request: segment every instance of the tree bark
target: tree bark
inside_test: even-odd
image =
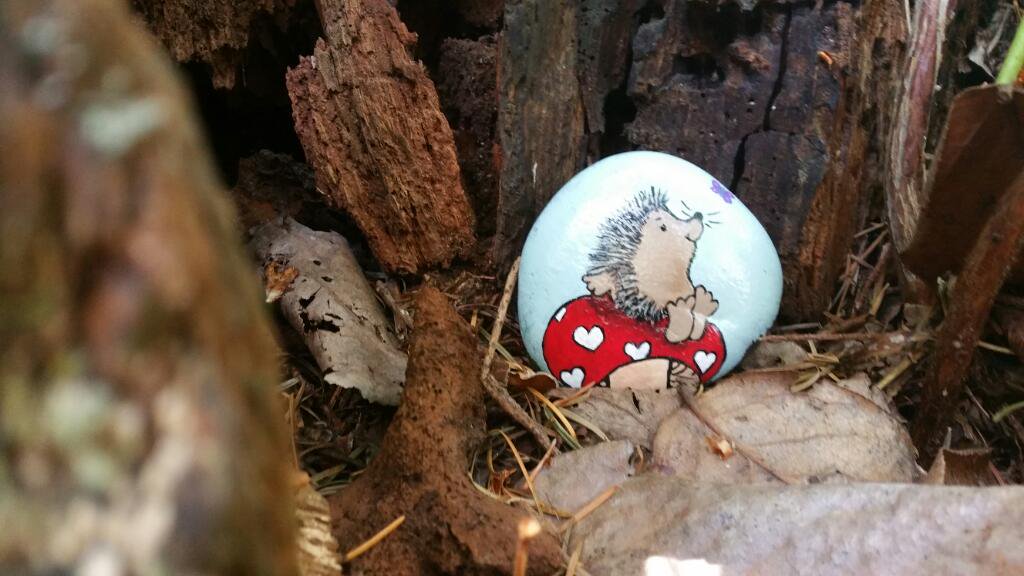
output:
[[[450,263],[455,257],[466,256],[474,243],[474,216],[462,186],[451,127],[441,112],[435,88],[422,65],[412,60],[409,51],[415,41],[387,0],[324,0],[318,4],[326,38],[319,41],[312,57],[306,57],[286,75],[296,129],[310,165],[315,169],[318,187],[333,205],[349,212],[360,227],[379,261],[390,271],[412,274]]]
[[[857,38],[855,26],[856,8],[848,2],[812,5],[777,2],[734,2],[718,8],[687,0],[672,0],[664,4],[664,16],[643,24],[636,35],[629,93],[637,108],[636,118],[627,128],[628,139],[635,147],[672,152],[697,164],[728,185],[761,220],[775,243],[783,263],[785,286],[781,315],[785,319],[815,318],[827,305],[865,202],[857,173],[868,142],[859,132],[859,118],[851,114],[859,85],[850,81],[860,72],[852,55],[860,42],[871,42],[873,38]]]
[[[509,267],[519,252],[531,224],[553,194],[582,167],[583,149],[583,110],[576,68],[577,30],[577,6],[573,0],[507,0],[498,59],[499,104],[497,133],[500,170],[496,230],[492,250],[494,262],[502,269]]]
[[[232,88],[235,84],[237,70],[242,61],[243,52],[248,44],[252,22],[257,18],[276,15],[285,18],[293,1],[285,0],[134,0],[135,7],[145,20],[151,29],[179,62],[198,60],[211,65],[213,85],[219,88]]]
[[[253,271],[243,254],[228,204],[213,171],[184,90],[161,52],[118,3],[111,0],[10,0],[0,12],[0,149],[0,388],[0,572],[92,573],[101,570],[129,572],[292,574],[296,567],[281,411],[275,403],[276,353]]]

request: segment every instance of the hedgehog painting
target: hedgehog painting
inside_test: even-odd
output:
[[[706,223],[700,211],[679,218],[669,209],[666,194],[653,188],[638,193],[629,204],[602,225],[596,248],[590,253],[590,267],[582,279],[590,293],[562,305],[549,320],[543,339],[543,354],[552,373],[566,385],[578,388],[593,385],[636,388],[662,388],[678,384],[698,385],[715,377],[727,355],[722,335],[710,318],[719,307],[710,289],[692,282],[690,268]]]

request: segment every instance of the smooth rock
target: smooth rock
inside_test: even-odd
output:
[[[778,311],[782,290],[782,272],[778,255],[764,228],[738,198],[706,172],[680,158],[657,152],[629,152],[605,158],[576,175],[552,199],[533,225],[524,247],[519,280],[519,320],[527,350],[538,365],[550,372],[561,385],[577,388],[595,385],[640,389],[709,382],[728,372],[740,361],[749,346],[772,325]]]

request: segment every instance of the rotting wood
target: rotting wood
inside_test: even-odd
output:
[[[632,43],[644,10],[653,10],[652,3],[641,0],[580,0],[578,20],[577,73],[583,108],[585,113],[588,163],[610,153],[622,151],[626,143],[622,134],[623,124],[631,119],[632,110],[625,93],[632,53]]]
[[[499,107],[497,135],[500,172],[496,227],[492,250],[493,259],[500,269],[507,269],[520,250],[530,225],[550,198],[581,167],[583,140],[583,110],[576,72],[576,48],[577,4],[570,0],[508,0],[505,7],[504,28],[499,45],[498,70]]]
[[[921,210],[924,178],[924,147],[931,114],[931,101],[942,56],[942,46],[945,40],[946,22],[956,8],[957,0],[923,0],[916,4],[904,74],[896,95],[896,109],[887,151],[888,178],[885,185],[890,228],[895,246],[900,253],[909,245]]]
[[[481,238],[487,238],[494,234],[498,197],[498,168],[495,161],[495,136],[497,113],[497,71],[496,67],[497,43],[495,36],[488,36],[475,40],[448,38],[441,43],[437,78],[438,90],[443,110],[452,126],[464,186],[476,212],[477,232]]]
[[[913,423],[912,434],[923,463],[928,464],[940,448],[947,427],[962,397],[966,378],[974,352],[996,297],[1024,245],[1024,172],[1009,187],[984,226],[959,275],[951,295],[948,311],[936,337],[934,359],[923,383],[919,412]]]
[[[409,354],[410,358],[403,401],[382,442],[377,455],[366,470],[348,488],[330,498],[340,549],[349,549],[370,537],[383,521],[405,513],[407,518],[402,527],[352,563],[352,570],[368,574],[391,574],[396,566],[402,566],[404,574],[511,574],[517,539],[517,522],[526,515],[477,492],[466,475],[472,453],[485,439],[484,392],[478,377],[482,356],[473,333],[442,294],[429,286],[417,294],[415,324]],[[530,573],[551,574],[561,563],[558,544],[550,534],[540,534],[530,543]]]
[[[816,318],[827,306],[864,206],[865,161],[873,125],[861,123],[878,101],[876,83],[885,68],[867,53],[876,41],[887,41],[888,29],[871,20],[871,34],[860,34],[854,24],[858,11],[852,3],[838,2],[821,6],[762,2],[754,6],[738,1],[715,6],[683,0],[664,2],[664,15],[642,24],[635,38],[628,93],[637,110],[635,120],[625,128],[632,146],[674,153],[702,167],[732,189],[760,219],[776,244],[783,264],[785,284],[781,315],[784,320]],[[895,2],[875,1],[872,14],[882,19],[893,12],[876,6]]]
[[[0,210],[0,452],[4,453],[0,483],[0,574],[146,573],[158,568],[168,573],[294,575],[296,564],[285,433],[276,394],[276,349],[250,262],[244,255],[227,198],[217,179],[188,97],[170,61],[120,1],[110,0],[6,0],[0,16]]]
[[[230,88],[235,85],[236,72],[242,61],[243,52],[248,44],[252,24],[258,18],[278,17],[285,18],[294,0],[133,0],[134,7],[143,17],[151,29],[179,62],[198,60],[208,63],[212,69],[212,80],[215,87]]]
[[[387,0],[324,0],[318,4],[326,38],[319,41],[312,56],[303,58],[287,75],[288,92],[291,97],[296,130],[308,160],[315,171],[318,188],[333,205],[350,213],[364,234],[377,259],[390,271],[413,274],[467,255],[474,242],[472,210],[462,186],[451,127],[440,110],[437,93],[423,66],[412,59],[409,52],[415,41]]]

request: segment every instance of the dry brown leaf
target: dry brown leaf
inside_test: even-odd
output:
[[[341,567],[338,545],[331,531],[331,520],[327,500],[308,482],[298,489],[296,496],[296,517],[298,526],[297,545],[299,557],[298,562],[300,576],[341,576]]]
[[[356,388],[368,401],[397,406],[401,395],[407,359],[400,350],[391,325],[344,238],[333,232],[314,231],[291,219],[266,223],[253,230],[252,248],[264,262],[277,262],[279,266],[296,268],[298,275],[280,299],[281,308],[289,323],[301,334],[325,376],[326,382],[348,388]]]
[[[622,439],[631,441],[635,445],[650,448],[656,431],[661,421],[683,405],[675,390],[650,390],[634,391],[626,389],[593,388],[578,403],[567,405],[570,409],[598,427],[612,440]],[[550,393],[552,399],[572,397],[578,390],[566,388],[558,388]]]
[[[634,468],[630,462],[635,446],[627,440],[618,440],[598,444],[558,455],[553,458],[549,467],[541,471],[534,483],[540,501],[562,511],[574,512],[611,487],[620,484],[634,474]]]
[[[508,387],[514,391],[524,391],[528,389],[532,389],[542,393],[545,393],[556,388],[557,384],[553,377],[549,374],[545,372],[537,372],[525,366],[513,366],[509,372]]]
[[[922,483],[942,485],[988,486],[1000,484],[993,474],[991,466],[991,449],[953,449],[945,448],[940,450]]]
[[[296,268],[271,261],[264,266],[264,279],[266,298],[267,303],[275,302],[289,289],[294,280],[298,277],[299,273]]]
[[[1024,574],[1024,487],[978,488],[885,484],[793,486],[773,485],[724,486],[694,484],[678,478],[648,475],[626,481],[614,496],[575,527],[568,549],[584,543],[582,563],[593,574],[618,575],[686,573],[654,570],[668,566],[675,570],[704,561],[719,569],[713,574],[781,574],[804,575],[873,574]]]
[[[871,392],[866,378],[858,377],[836,384],[825,378],[808,391],[796,395],[788,390],[793,375],[781,374],[740,375],[723,380],[696,400],[701,419],[687,409],[679,410],[663,421],[654,439],[652,460],[656,467],[696,483],[729,483],[778,482],[776,475],[798,482],[911,482],[915,468],[913,448],[906,431],[877,394]],[[718,434],[735,446],[735,456],[726,460],[707,448],[706,437]],[[713,425],[714,431],[705,426],[705,421]]]
[[[809,353],[796,342],[790,341],[759,341],[754,344],[744,357],[740,365],[745,369],[754,369],[801,364],[808,359]]]

